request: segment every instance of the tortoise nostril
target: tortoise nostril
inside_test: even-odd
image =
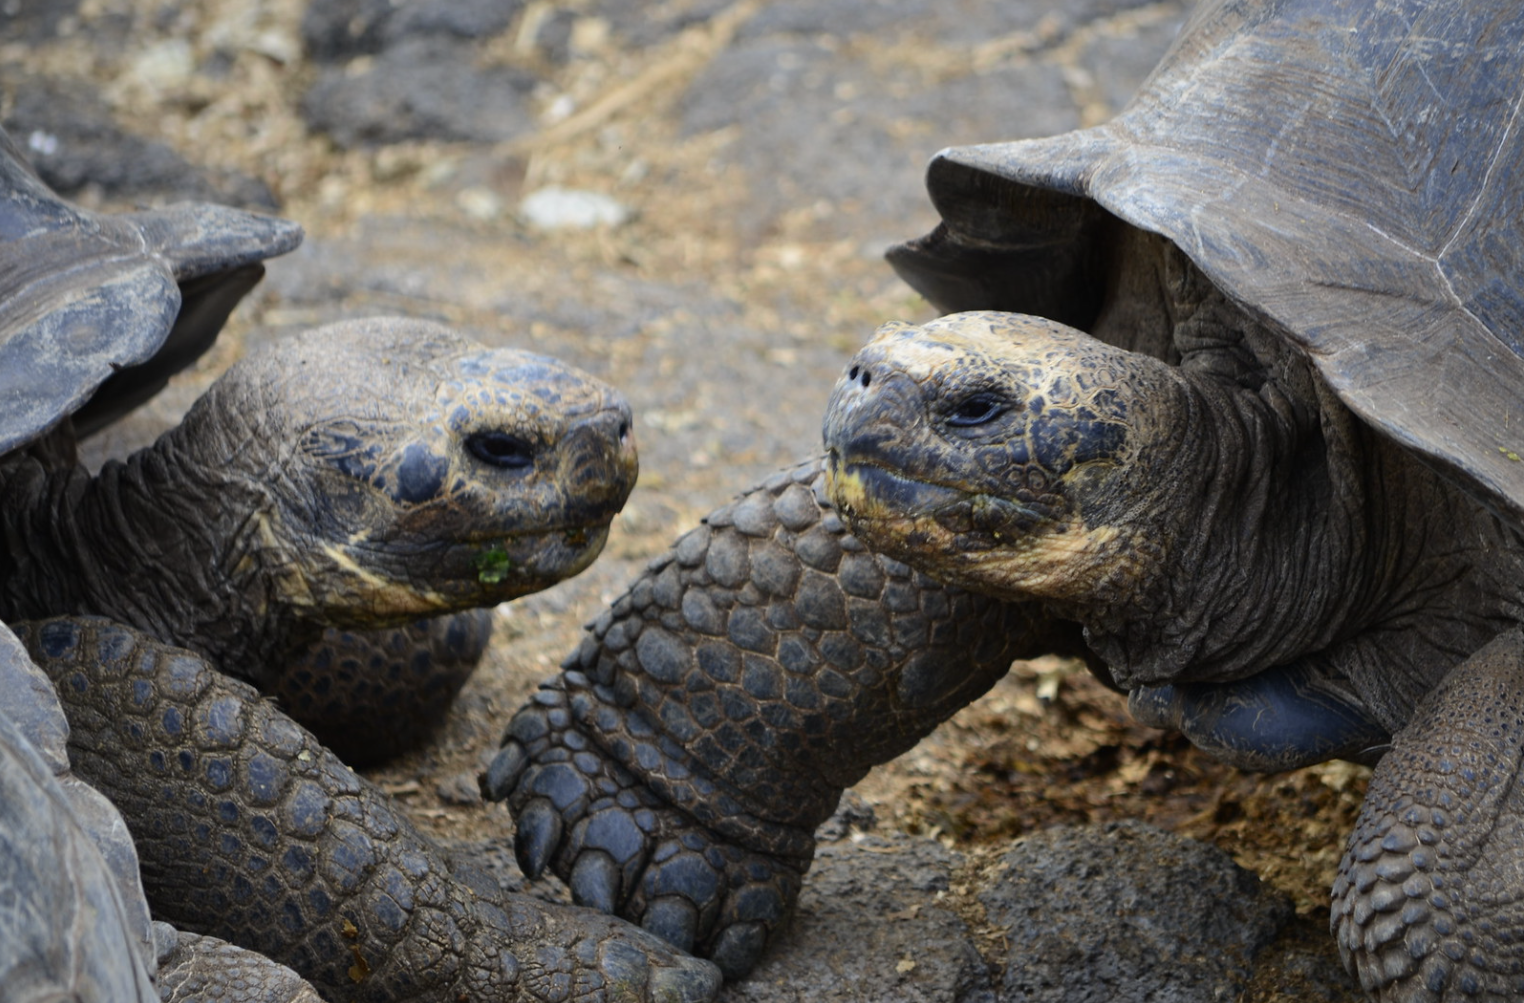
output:
[[[865,368],[861,373],[860,379],[859,381],[862,387],[866,388],[870,386],[871,378],[870,374]]]
[[[630,421],[627,419],[622,419],[619,424],[617,431],[617,437],[622,441],[629,437],[630,429]]]
[[[848,375],[850,381],[856,381],[861,368],[855,365],[850,368]]]

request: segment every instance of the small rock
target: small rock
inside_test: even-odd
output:
[[[4,74],[3,85],[12,102],[1,124],[21,146],[35,170],[54,190],[67,197],[77,197],[88,184],[107,197],[136,199],[143,202],[192,200],[215,201],[270,211],[278,207],[277,197],[263,181],[236,171],[192,165],[165,144],[121,129],[98,90],[88,80],[34,75],[12,69]]]
[[[503,207],[502,200],[495,192],[480,186],[473,186],[460,191],[456,197],[456,203],[464,213],[474,219],[489,221],[495,219],[501,215]]]
[[[483,803],[476,775],[469,771],[461,771],[439,781],[436,786],[436,794],[440,800],[447,804],[462,806],[477,805]]]
[[[547,187],[536,191],[525,198],[520,205],[520,214],[529,225],[546,230],[569,229],[589,229],[600,226],[616,227],[627,221],[632,213],[628,208],[616,200],[600,193],[582,190]]]
[[[835,813],[817,828],[816,837],[820,842],[837,842],[858,833],[872,832],[876,827],[877,821],[873,806],[854,790],[850,789],[844,792]]]
[[[473,47],[448,38],[423,36],[391,47],[364,62],[356,59],[343,66],[324,69],[302,99],[302,111],[310,127],[328,133],[340,146],[348,148],[413,140],[500,142],[530,131],[535,125],[526,100],[538,80],[531,73],[510,67],[476,67]]]
[[[195,70],[194,58],[189,42],[183,39],[170,39],[152,45],[132,60],[128,72],[130,77],[155,90],[170,90],[184,86],[188,82]]]

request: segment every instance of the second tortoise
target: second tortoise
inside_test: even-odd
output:
[[[714,945],[725,928],[774,924],[809,858],[810,830],[856,773],[921,733],[949,706],[989,684],[1010,657],[1056,650],[1082,655],[1147,721],[1177,727],[1217,756],[1253,769],[1279,769],[1341,755],[1380,763],[1334,890],[1334,935],[1365,988],[1381,1000],[1512,999],[1524,991],[1523,807],[1516,792],[1524,729],[1524,464],[1517,432],[1524,380],[1520,161],[1524,20],[1515,5],[1281,1],[1204,3],[1136,99],[1110,124],[1054,138],[943,151],[928,172],[942,226],[890,255],[895,268],[948,317],[918,327],[891,326],[850,365],[825,423],[831,479],[810,519],[795,517],[790,483],[752,491],[685,540],[596,626],[555,687],[603,765],[573,775],[552,754],[569,740],[521,711],[487,784],[518,808],[522,858],[568,876],[579,897]],[[921,575],[986,595],[1001,613],[978,612],[1004,648],[931,660],[923,619],[901,625]],[[610,781],[666,821],[658,837],[626,843],[591,835],[615,830],[597,786]],[[827,547],[815,528],[843,518],[852,531]],[[801,754],[819,739],[838,751],[834,761]]]

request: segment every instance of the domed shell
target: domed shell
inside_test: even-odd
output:
[[[1347,405],[1375,427],[1452,472],[1491,505],[1524,523],[1524,66],[1524,6],[1513,0],[1439,4],[1424,0],[1206,0],[1131,104],[1107,125],[1051,138],[944,150],[930,165],[927,184],[944,223],[930,235],[890,251],[890,260],[907,280],[943,310],[997,309],[1039,314],[1082,326],[1096,299],[1107,214],[1173,241],[1219,287],[1303,348]]]
[[[262,259],[294,249],[303,235],[297,224],[217,205],[181,204],[139,213],[96,215],[62,201],[31,170],[10,139],[0,131],[0,456],[31,441],[72,413],[81,432],[101,426],[158,391],[171,374],[191,362],[210,345],[235,304],[263,275]]]

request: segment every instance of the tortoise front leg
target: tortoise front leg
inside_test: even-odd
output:
[[[1364,988],[1383,1003],[1517,1000],[1524,996],[1524,789],[1517,783],[1524,756],[1524,635],[1516,631],[1501,635],[1451,671],[1422,704],[1377,767],[1333,889],[1332,928],[1347,966],[1358,975]]]
[[[140,854],[145,889],[157,916],[288,963],[327,999],[387,1003],[557,1003],[573,998],[642,1003],[710,1000],[720,984],[713,966],[680,955],[658,939],[607,916],[508,894],[467,862],[449,859],[369,784],[250,687],[216,672],[199,656],[98,618],[77,617],[21,625],[17,631],[35,661],[52,679],[69,720],[69,753],[77,773],[108,795],[124,815]]]
[[[814,851],[814,829],[833,812],[842,793],[873,767],[906,751],[944,719],[986,691],[1017,658],[1075,646],[1078,630],[1054,623],[1034,605],[1007,604],[943,586],[895,561],[870,553],[850,534],[824,497],[822,464],[817,461],[778,475],[714,513],[676,543],[598,620],[556,677],[513,720],[482,785],[489,798],[507,800],[516,815],[519,863],[533,876],[548,868],[569,883],[576,900],[630,918],[684,948],[711,958],[732,978],[748,971],[791,908]]]

